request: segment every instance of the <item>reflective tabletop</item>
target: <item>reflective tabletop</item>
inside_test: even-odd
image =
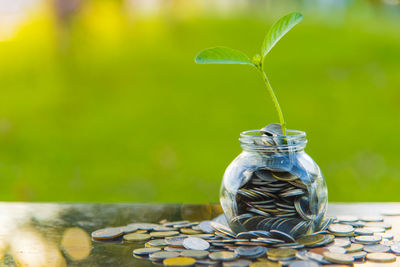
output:
[[[165,219],[170,221],[185,220],[193,221],[208,220],[216,217],[222,212],[220,206],[216,204],[206,204],[202,205],[190,204],[73,204],[48,203],[0,203],[0,266],[28,266],[32,267],[41,266],[155,266],[149,261],[136,259],[132,255],[132,250],[143,246],[143,244],[125,243],[108,243],[93,241],[90,236],[91,232],[101,228],[122,226],[136,222],[158,222]],[[331,203],[328,208],[328,216],[345,215],[378,215],[395,210],[400,211],[400,203]],[[384,219],[393,226],[391,231],[399,241],[400,234],[400,216],[389,216]],[[400,266],[398,259],[396,263],[382,264],[382,266]],[[381,264],[364,264],[355,264],[361,266],[376,266]]]

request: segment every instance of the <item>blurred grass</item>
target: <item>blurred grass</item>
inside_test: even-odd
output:
[[[73,16],[70,22],[60,26],[51,10],[32,15],[12,39],[0,43],[0,82],[1,86],[0,109],[0,155],[1,201],[112,201],[200,202],[217,201],[221,178],[226,167],[240,151],[238,136],[241,131],[260,128],[278,119],[261,79],[255,71],[244,66],[200,66],[193,63],[194,55],[203,48],[216,45],[230,46],[252,54],[257,52],[267,28],[275,18],[294,9],[290,6],[273,15],[232,14],[228,16],[207,15],[180,16],[172,14],[135,18],[122,10],[119,2],[94,1],[91,6],[83,8]],[[397,201],[397,190],[400,186],[399,120],[400,80],[400,29],[397,14],[388,15],[387,11],[355,6],[345,12],[322,14],[298,7],[305,15],[305,20],[276,46],[268,57],[266,67],[283,109],[289,128],[307,131],[309,141],[307,151],[321,167],[327,181],[330,201]]]

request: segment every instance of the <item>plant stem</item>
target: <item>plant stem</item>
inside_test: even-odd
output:
[[[284,119],[284,117],[277,98],[270,83],[268,78],[265,72],[262,64],[258,65],[260,66],[257,66],[263,77],[263,79],[265,83],[269,93],[274,103],[276,110],[277,110],[281,126],[283,135],[286,136],[286,123]]]

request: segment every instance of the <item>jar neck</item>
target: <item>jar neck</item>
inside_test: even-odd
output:
[[[241,133],[239,140],[242,147],[244,151],[256,152],[260,151],[265,152],[277,153],[277,151],[280,153],[299,152],[303,151],[307,144],[306,133],[302,131],[292,130],[287,130],[287,136],[270,136],[261,134],[260,130],[250,130]]]

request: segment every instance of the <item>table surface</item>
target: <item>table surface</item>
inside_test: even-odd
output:
[[[132,255],[132,249],[137,248],[144,245],[126,244],[114,244],[91,241],[90,232],[104,227],[121,226],[136,222],[158,222],[163,219],[172,220],[188,220],[195,221],[211,219],[217,216],[221,211],[219,205],[213,204],[202,205],[188,204],[71,204],[46,203],[0,203],[0,266],[91,266],[154,266],[150,261],[135,259]],[[377,215],[392,210],[400,211],[400,203],[331,203],[328,208],[328,216],[345,215]],[[392,231],[399,241],[400,234],[400,216],[385,217],[385,221],[393,225]],[[361,266],[399,266],[399,258],[396,263],[386,264],[355,264]]]

